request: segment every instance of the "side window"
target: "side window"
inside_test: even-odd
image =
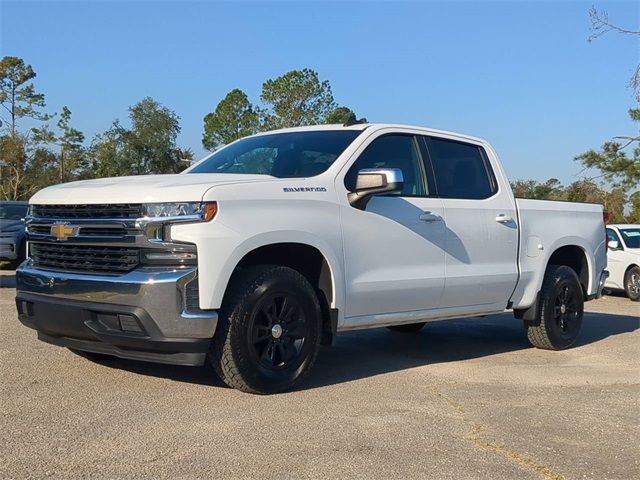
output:
[[[397,135],[384,135],[374,140],[362,153],[351,167],[345,177],[345,187],[350,191],[354,191],[358,172],[363,169],[374,168],[398,168],[402,171],[404,179],[404,188],[400,196],[427,196],[422,166],[415,138],[410,135]]]
[[[607,240],[610,241],[617,241],[621,246],[620,240],[616,232],[611,229],[606,229],[607,236]]]
[[[433,137],[425,137],[430,159],[433,167],[438,195],[444,198],[479,199],[484,199],[493,195],[497,190],[496,181],[483,149],[475,145]]]

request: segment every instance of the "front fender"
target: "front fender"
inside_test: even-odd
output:
[[[196,244],[198,251],[198,271],[200,295],[200,309],[220,309],[230,279],[236,267],[247,254],[258,248],[279,243],[299,243],[314,247],[322,254],[330,269],[333,294],[332,308],[343,310],[345,288],[344,283],[344,273],[340,263],[341,245],[332,245],[329,241],[305,231],[291,230],[279,230],[254,234],[247,238],[237,231],[219,222],[213,229],[204,224],[191,224],[172,227],[172,239]]]

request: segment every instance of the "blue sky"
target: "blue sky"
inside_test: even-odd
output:
[[[23,57],[38,72],[36,87],[46,95],[49,111],[60,111],[65,104],[73,111],[73,123],[90,138],[119,118],[126,124],[127,107],[148,95],[174,110],[181,118],[182,132],[178,143],[202,155],[202,119],[228,91],[236,87],[245,90],[253,101],[258,101],[262,82],[291,70],[310,66],[331,82],[336,100],[372,121],[414,124],[482,136],[494,144],[511,179],[556,177],[569,183],[581,169],[571,158],[613,136],[634,133],[625,111],[635,103],[626,83],[639,59],[638,40],[613,33],[588,44],[590,2],[350,2],[78,2],[0,2],[0,54]],[[594,2],[608,11],[611,19],[635,29],[639,24],[639,2]]]

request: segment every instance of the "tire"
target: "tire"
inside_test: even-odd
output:
[[[420,322],[416,323],[388,326],[387,328],[393,332],[404,333],[416,333],[420,331],[426,324],[426,322]]]
[[[209,358],[216,372],[228,386],[248,393],[269,394],[289,390],[307,375],[314,363],[319,350],[322,334],[322,318],[320,304],[313,288],[304,276],[291,268],[271,265],[263,265],[249,268],[234,274],[222,305],[216,332],[212,341]]]
[[[625,288],[625,292],[629,299],[633,301],[640,301],[640,267],[635,266],[627,270],[624,281]]]
[[[567,348],[573,344],[579,334],[582,324],[584,309],[584,299],[581,285],[575,271],[569,267],[550,265],[545,275],[540,293],[536,318],[532,321],[525,321],[525,327],[528,339],[532,345],[538,348],[552,350],[559,350]]]
[[[115,357],[105,354],[92,352],[77,350],[78,349],[68,348],[68,350],[75,354],[79,356],[87,359],[94,362],[100,362],[112,359]]]

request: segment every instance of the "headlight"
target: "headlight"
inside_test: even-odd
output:
[[[164,217],[168,220],[185,221],[209,221],[213,219],[217,212],[217,206],[216,202],[177,202],[173,203],[152,203],[143,205],[143,211],[146,217],[153,219],[159,219],[161,222]]]

